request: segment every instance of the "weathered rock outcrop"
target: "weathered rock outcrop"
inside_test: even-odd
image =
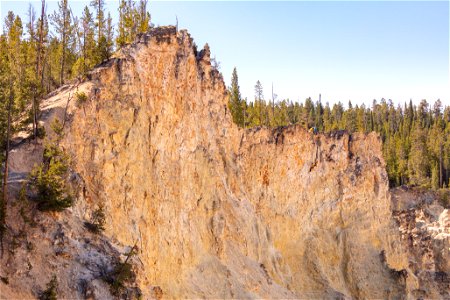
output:
[[[61,145],[72,157],[74,177],[80,189],[74,208],[55,217],[60,222],[69,217],[64,229],[72,232],[68,243],[79,246],[83,228],[74,224],[88,218],[93,209],[101,203],[106,207],[107,221],[104,238],[119,251],[136,244],[138,248],[138,285],[145,297],[227,298],[401,298],[408,294],[408,260],[397,225],[391,215],[389,191],[379,138],[375,134],[350,136],[342,132],[325,135],[313,135],[298,126],[270,130],[263,128],[241,130],[233,124],[227,106],[228,98],[221,74],[211,66],[209,46],[198,52],[188,33],[171,27],[163,27],[141,37],[137,43],[122,49],[115,57],[92,71],[89,81],[60,93],[48,109],[48,118],[63,118],[68,95],[77,89],[86,91],[89,100],[78,108],[69,102],[67,127]],[[78,262],[79,274],[73,272],[63,284],[67,297],[83,297],[78,282],[95,282],[97,272]],[[99,284],[88,287],[98,299],[105,292]],[[88,251],[93,246],[73,247],[69,251]]]
[[[415,298],[431,298],[436,299],[441,298],[450,299],[450,213],[449,209],[445,209],[438,200],[440,196],[430,191],[413,190],[405,188],[398,188],[392,191],[392,195],[393,215],[399,226],[403,245],[407,252],[408,262],[408,277],[407,286],[408,294]]]

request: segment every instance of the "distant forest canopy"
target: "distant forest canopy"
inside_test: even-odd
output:
[[[328,132],[336,130],[346,130],[350,133],[357,132],[367,133],[373,131],[379,133],[383,143],[383,153],[391,187],[406,185],[420,186],[434,189],[445,188],[449,186],[450,172],[450,106],[444,107],[441,101],[437,100],[432,104],[423,99],[417,106],[411,102],[395,106],[391,100],[387,101],[383,99],[379,102],[374,100],[371,107],[366,107],[365,104],[353,106],[350,100],[346,109],[340,101],[333,105],[323,104],[319,101],[313,102],[310,97],[302,103],[287,100],[275,101],[271,96],[268,101],[264,98],[262,85],[258,80],[255,86],[255,99],[250,102],[242,98],[240,93],[237,72],[235,67],[231,79],[229,107],[235,123],[239,126],[244,128],[259,126],[275,127],[298,124],[306,129],[315,128],[319,132]]]

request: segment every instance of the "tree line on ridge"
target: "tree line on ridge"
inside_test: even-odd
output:
[[[262,83],[258,80],[255,85],[255,95],[253,101],[242,98],[239,87],[237,71],[235,67],[231,79],[229,107],[235,124],[243,128],[247,128],[259,126],[276,127],[296,124],[306,129],[315,128],[319,132],[329,132],[339,130],[345,130],[350,133],[359,132],[368,133],[374,131],[379,134],[383,143],[383,153],[391,187],[403,185],[412,185],[435,189],[448,187],[450,178],[450,106],[444,107],[439,99],[432,104],[423,99],[417,106],[411,102],[395,106],[392,100],[381,99],[379,102],[374,99],[371,108],[364,105],[352,105],[350,100],[346,108],[340,101],[330,106],[328,102],[324,104],[319,100],[314,102],[311,98],[307,98],[303,103],[293,102],[287,99],[275,101],[274,97],[268,100],[264,99]]]

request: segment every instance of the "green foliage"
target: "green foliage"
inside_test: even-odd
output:
[[[243,127],[244,127],[244,109],[243,102],[241,98],[238,81],[238,77],[236,68],[234,68],[232,75],[231,87],[229,89],[230,98],[228,106],[229,106],[233,120],[238,126]]]
[[[44,138],[46,134],[44,127],[39,127],[37,123],[40,109],[40,103],[45,95],[58,88],[68,80],[75,78],[83,78],[94,66],[111,57],[115,47],[113,20],[110,14],[105,11],[105,0],[92,0],[91,5],[94,10],[93,15],[87,6],[80,16],[75,16],[70,7],[69,0],[59,0],[56,10],[52,12],[46,12],[46,6],[42,5],[37,19],[35,8],[30,4],[28,12],[16,12],[26,16],[24,20],[12,11],[7,12],[3,24],[3,30],[0,36],[0,165],[4,163],[5,158],[7,121],[8,110],[11,114],[12,125],[11,136],[18,129],[23,130],[33,123],[33,133],[38,138]],[[35,169],[32,176],[33,186],[38,192],[39,207],[44,210],[59,210],[70,205],[71,199],[64,187],[62,176],[59,172],[62,164],[59,158],[55,158]],[[123,2],[119,23],[122,27],[118,33],[125,33],[117,41],[130,42],[134,41],[137,34],[148,31],[150,24],[150,15],[147,10],[147,0],[141,0],[136,2],[129,0]],[[2,197],[0,201],[0,237],[5,229],[6,205]],[[59,138],[63,135],[60,124],[56,127],[51,126]],[[12,108],[8,109],[8,102],[11,97]],[[79,100],[79,105],[86,99],[82,96]]]
[[[128,261],[135,253],[136,245],[130,250],[130,252],[126,254],[126,259],[123,263],[119,260],[116,261],[112,270],[103,275],[103,280],[109,284],[111,293],[115,296],[121,296],[125,290],[127,284],[134,282],[136,278],[136,274],[133,270],[133,265]]]
[[[128,43],[133,42],[138,34],[147,32],[151,25],[150,21],[151,17],[147,9],[147,0],[139,0],[136,6],[136,1],[128,0],[120,0],[119,9],[119,15],[118,34],[116,40],[117,47],[121,47]]]
[[[75,96],[76,96],[76,106],[79,107],[86,102],[88,98],[86,94],[83,92],[77,92]]]
[[[132,265],[130,263],[126,262],[122,262],[117,264],[111,274],[111,279],[113,279],[109,282],[112,294],[116,296],[118,296],[122,293],[125,288],[125,284],[128,282],[132,282],[135,278],[135,275],[132,269]]]
[[[50,125],[51,128],[56,135],[58,140],[59,139],[62,138],[63,134],[63,129],[64,129],[62,124],[61,123],[58,118],[55,118],[51,124]]]
[[[118,31],[117,41],[119,46],[134,41],[137,34],[147,32],[150,27],[150,15],[147,9],[147,0],[134,1],[130,0],[122,1],[121,6],[121,12],[118,23],[121,28],[114,28],[114,23],[104,0],[91,0],[92,13],[87,5],[79,16],[74,15],[71,9],[69,0],[59,0],[55,11],[51,12],[47,15],[45,9],[39,13],[40,17],[36,18],[35,9],[31,4],[25,22],[11,11],[7,13],[4,22],[4,33],[0,38],[0,95],[5,93],[1,91],[9,86],[3,82],[8,76],[13,78],[14,101],[15,113],[32,110],[31,102],[35,103],[39,112],[39,102],[44,95],[52,91],[71,79],[84,77],[94,66],[111,57],[115,48],[115,32]]]
[[[87,6],[78,17],[74,15],[68,0],[59,0],[55,11],[46,13],[45,6],[36,14],[35,8],[30,4],[25,20],[11,11],[7,12],[4,21],[4,30],[0,37],[0,150],[4,150],[5,143],[7,114],[7,102],[11,93],[13,97],[12,118],[14,124],[18,124],[25,129],[39,114],[39,104],[45,94],[52,92],[66,81],[78,77],[83,77],[96,65],[106,59],[110,58],[114,50],[115,30],[111,16],[106,10],[107,6],[105,0],[92,0],[90,4],[93,10],[93,14]],[[146,0],[134,1],[127,0],[121,2],[121,12],[119,25],[124,25],[118,31],[125,34],[117,38],[125,43],[134,41],[137,34],[148,31],[151,23]],[[45,137],[45,130],[40,126],[37,130],[37,136],[41,138]],[[26,122],[15,122],[19,117],[27,114]]]
[[[73,52],[73,48],[76,43],[75,26],[72,21],[70,7],[69,9],[68,0],[60,0],[58,3],[58,10],[53,13],[50,17],[53,26],[56,32],[59,39],[58,47],[59,61],[58,69],[59,77],[59,84],[61,85],[65,82],[67,71],[68,69],[69,71],[74,62]],[[71,77],[71,74],[68,75]]]
[[[53,275],[51,280],[47,283],[46,289],[43,291],[39,297],[40,300],[57,300],[57,296],[58,284],[56,275]]]
[[[65,179],[68,169],[68,156],[54,144],[47,144],[44,150],[43,160],[42,164],[34,168],[30,175],[30,181],[31,187],[37,192],[36,200],[38,204],[38,209],[42,211],[60,211],[72,205],[73,199],[66,186]]]
[[[90,222],[85,222],[85,227],[92,232],[97,234],[105,230],[106,218],[103,205],[100,205],[92,214]]]
[[[37,138],[41,139],[45,138],[46,134],[45,127],[42,126],[38,126],[37,131]]]

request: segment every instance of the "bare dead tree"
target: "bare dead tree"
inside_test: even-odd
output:
[[[71,100],[72,100],[72,99],[74,95],[74,93],[69,93],[69,94],[65,109],[64,114],[63,120],[62,129],[64,129],[66,123],[67,117],[68,108]],[[78,90],[78,82],[76,86],[76,90],[75,94]]]

